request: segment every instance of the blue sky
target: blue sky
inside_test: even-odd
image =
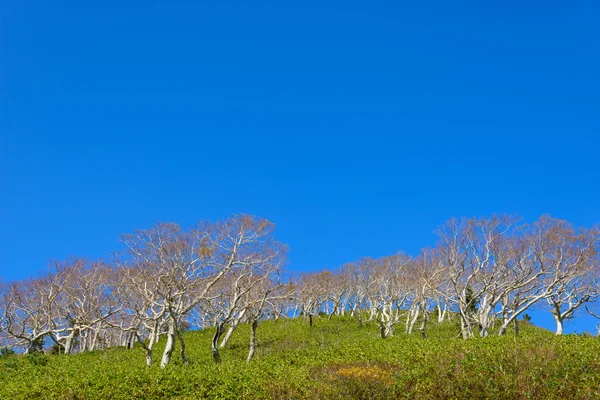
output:
[[[363,256],[384,256],[402,249],[415,254],[419,248],[435,244],[434,229],[450,217],[513,213],[530,222],[545,212],[586,227],[600,222],[598,149],[600,144],[600,4],[594,1],[566,2],[351,2],[248,2],[152,1],[56,2],[0,0],[0,276],[6,280],[25,278],[43,269],[47,260],[76,254],[96,259],[119,247],[118,235],[162,221],[173,221],[189,227],[200,219],[218,219],[242,212],[263,216],[276,223],[280,240],[290,245],[290,268],[298,271],[331,268]]]

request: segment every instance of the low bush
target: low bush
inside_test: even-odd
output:
[[[595,337],[571,335],[557,337],[550,332],[531,326],[522,326],[521,335],[464,340],[458,338],[452,321],[432,326],[425,341],[418,334],[408,335],[398,332],[392,337],[381,340],[376,325],[366,324],[361,329],[357,319],[336,317],[330,320],[323,318],[311,328],[305,320],[283,320],[262,322],[259,332],[259,345],[254,359],[249,365],[245,362],[249,338],[249,325],[240,326],[222,353],[223,363],[213,364],[210,349],[212,330],[185,332],[190,364],[184,365],[178,357],[164,370],[156,366],[145,368],[143,352],[139,347],[130,350],[118,348],[75,355],[41,354],[0,356],[0,399],[200,399],[204,398],[225,399],[472,399],[600,399],[600,340]],[[159,355],[164,344],[163,339],[154,351]]]

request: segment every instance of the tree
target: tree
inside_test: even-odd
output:
[[[411,293],[410,288],[410,279],[408,273],[411,263],[411,258],[403,253],[398,254],[373,260],[372,264],[373,268],[371,272],[374,276],[373,282],[369,289],[368,299],[374,320],[379,328],[381,338],[386,338],[393,335],[393,328],[400,320],[403,308]]]
[[[214,361],[220,362],[219,347],[224,347],[240,323],[248,323],[251,329],[247,361],[252,361],[258,344],[257,330],[262,320],[301,315],[312,327],[314,316],[352,315],[362,324],[367,320],[378,327],[381,338],[392,336],[396,325],[403,321],[407,335],[418,329],[424,339],[431,310],[437,311],[438,322],[456,314],[460,322],[462,337],[487,336],[495,329],[502,336],[512,323],[518,335],[520,316],[539,303],[547,305],[557,324],[556,334],[562,334],[564,321],[573,317],[582,307],[595,317],[600,284],[600,229],[576,229],[568,222],[544,216],[531,225],[517,224],[516,218],[509,216],[451,219],[437,231],[440,239],[436,248],[423,250],[415,259],[403,253],[374,259],[366,257],[335,270],[305,273],[283,285],[281,271],[288,248],[275,240],[273,224],[264,219],[246,215],[235,215],[222,221],[202,221],[187,231],[172,223],[159,223],[150,228],[122,236],[123,248],[110,263],[73,257],[63,261],[51,261],[46,272],[35,278],[3,284],[0,288],[0,346],[22,347],[26,353],[35,352],[54,342],[53,351],[66,354],[120,345],[130,348],[138,341],[145,354],[146,365],[152,366],[155,344],[164,336],[166,341],[160,364],[164,368],[169,364],[178,343],[183,363],[187,362],[186,345],[182,331],[189,328],[214,329],[211,347]]]
[[[449,221],[437,231],[440,240],[437,250],[448,274],[448,285],[450,290],[446,294],[446,301],[454,303],[458,309],[461,325],[461,334],[464,339],[474,336],[473,327],[476,322],[480,328],[480,336],[487,336],[492,312],[502,297],[504,287],[499,277],[503,272],[497,265],[494,250],[515,222],[514,218],[507,216],[493,216],[489,218],[464,218],[460,220],[453,219]]]
[[[16,347],[25,347],[25,354],[38,350],[46,337],[63,332],[66,328],[65,320],[61,319],[58,312],[60,299],[64,292],[67,271],[59,270],[54,270],[50,264],[47,271],[38,278],[7,284],[2,288],[2,333],[5,339],[11,340]]]
[[[562,335],[564,321],[572,318],[580,307],[597,299],[599,292],[598,276],[597,272],[598,266],[598,230],[583,230],[577,231],[564,221],[555,221],[554,224],[563,224],[565,241],[563,247],[576,247],[575,253],[568,249],[561,250],[566,257],[571,257],[571,263],[560,263],[557,267],[563,269],[564,277],[556,285],[552,293],[545,298],[556,323],[556,335]]]
[[[109,317],[121,310],[110,287],[109,279],[112,272],[111,268],[101,263],[90,263],[86,260],[78,258],[71,258],[65,261],[57,261],[53,263],[58,275],[63,277],[63,290],[60,294],[56,309],[59,318],[66,322],[63,335],[56,331],[52,338],[63,347],[65,355],[73,352],[73,348],[77,339],[79,344],[79,352],[93,350],[98,346],[100,332],[105,326]]]
[[[313,327],[313,317],[317,314],[326,298],[327,294],[323,292],[323,287],[319,279],[319,274],[315,273],[303,273],[296,286],[296,290],[295,297],[297,304],[295,315],[299,311],[302,316],[309,321],[309,325]]]

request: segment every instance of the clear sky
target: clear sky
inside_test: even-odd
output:
[[[0,1],[0,276],[6,280],[25,278],[42,270],[47,260],[76,254],[96,259],[119,247],[118,235],[162,221],[174,221],[188,227],[200,219],[220,219],[235,213],[252,213],[276,222],[278,238],[291,246],[289,269],[300,270],[331,268],[363,256],[383,256],[403,249],[410,253],[435,244],[434,229],[451,217],[514,213],[530,221],[545,213],[588,227],[600,222],[599,183],[600,103],[600,5],[597,1],[411,2],[387,1],[188,1]]]

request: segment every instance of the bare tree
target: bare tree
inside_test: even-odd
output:
[[[545,298],[556,323],[556,335],[562,335],[564,327],[564,321],[573,318],[575,313],[580,307],[597,299],[599,292],[597,269],[598,269],[598,230],[584,230],[577,231],[573,228],[566,221],[548,220],[549,224],[560,225],[554,228],[561,237],[563,242],[559,244],[560,258],[556,261],[557,274],[562,274],[563,278],[555,286],[553,291]]]
[[[5,286],[2,292],[3,316],[2,314],[3,328],[2,334],[13,342],[16,347],[24,347],[25,353],[40,350],[45,338],[51,335],[58,334],[66,329],[65,321],[58,315],[59,302],[65,290],[65,271],[54,271],[51,264],[47,272],[38,278],[12,283]]]
[[[424,339],[427,337],[426,330],[426,326],[429,314],[429,304],[437,303],[438,308],[438,312],[441,312],[439,299],[437,295],[443,288],[443,276],[446,270],[439,262],[439,254],[434,250],[430,249],[426,249],[421,252],[420,256],[416,258],[412,264],[412,279],[414,295],[414,301],[423,312],[419,331]],[[412,320],[412,326],[417,321]],[[412,332],[412,328],[408,333]]]
[[[183,326],[215,329],[211,344],[213,359],[220,362],[219,344],[223,348],[241,322],[251,326],[247,362],[251,361],[257,349],[257,328],[263,319],[302,315],[312,327],[314,317],[326,313],[331,318],[349,313],[362,325],[364,319],[376,324],[382,338],[393,335],[395,325],[404,320],[406,334],[418,329],[424,339],[430,313],[436,309],[438,323],[456,314],[461,322],[461,337],[487,336],[495,329],[502,336],[512,324],[518,334],[518,316],[538,303],[547,304],[556,322],[556,334],[562,334],[564,322],[583,307],[592,315],[600,316],[594,307],[600,291],[599,266],[600,230],[576,229],[567,222],[544,216],[531,225],[517,225],[514,216],[452,219],[437,231],[440,238],[437,248],[424,250],[414,259],[402,253],[377,259],[365,258],[344,265],[338,270],[307,273],[285,285],[281,283],[280,274],[287,248],[274,239],[274,225],[265,219],[244,215],[238,215],[218,222],[203,221],[188,231],[173,223],[160,223],[149,229],[122,236],[123,250],[116,256],[112,265],[75,258],[49,263],[48,270],[37,278],[4,284],[0,288],[0,343],[34,352],[53,340],[66,354],[120,345],[131,348],[136,341],[144,350],[147,366],[153,365],[153,349],[163,335],[166,339],[161,368],[169,364],[178,342],[183,363],[187,362]]]
[[[287,299],[292,295],[292,288],[288,285],[284,285],[280,282],[279,275],[279,267],[278,263],[275,263],[257,272],[254,278],[255,283],[245,297],[244,309],[247,310],[246,315],[251,327],[249,348],[249,352],[247,358],[247,362],[250,362],[254,356],[257,344],[256,333],[260,321],[267,316],[269,312],[269,308],[273,307],[273,302],[278,300]]]
[[[122,266],[115,275],[114,291],[121,305],[121,312],[109,319],[110,326],[117,328],[126,334],[125,339],[121,344],[128,347],[132,346],[132,339],[140,343],[145,352],[146,364],[149,368],[153,363],[153,349],[160,336],[160,330],[168,310],[166,302],[160,295],[159,289],[160,281],[151,271],[141,266]]]
[[[101,263],[89,263],[86,259],[72,258],[62,262],[57,261],[53,263],[56,274],[62,278],[62,290],[56,305],[57,317],[66,322],[63,334],[56,332],[51,336],[54,341],[62,346],[66,355],[73,352],[75,341],[79,340],[79,352],[95,349],[98,344],[100,330],[104,328],[109,317],[120,311],[120,307],[116,300],[114,293],[109,286],[109,278],[112,273],[110,268]]]
[[[341,273],[346,275],[346,280],[348,287],[346,303],[346,306],[350,308],[350,315],[358,320],[361,327],[363,326],[363,317],[362,309],[366,307],[367,297],[372,281],[370,273],[370,259],[363,259],[356,262],[346,264],[342,268]]]
[[[410,277],[408,275],[409,269],[411,265],[411,258],[404,254],[400,253],[396,255],[380,258],[373,261],[373,267],[374,281],[369,290],[368,298],[371,310],[374,310],[374,319],[380,330],[380,336],[383,338],[393,335],[393,326],[399,322],[401,317],[403,308],[411,293],[409,286]]]
[[[595,252],[595,242],[585,235],[574,235],[573,228],[565,221],[560,221],[543,215],[524,235],[524,239],[529,249],[524,257],[516,266],[512,285],[504,296],[501,313],[503,322],[500,328],[499,333],[504,335],[509,324],[515,321],[515,329],[519,329],[515,319],[522,313],[540,300],[552,297],[560,290],[562,285],[577,276],[587,261]]]
[[[310,326],[313,326],[313,319],[320,309],[327,296],[323,291],[323,287],[319,279],[319,274],[315,273],[303,273],[296,287],[297,291],[295,295],[297,303],[297,308],[302,316],[308,320]]]
[[[507,292],[521,286],[513,281],[515,270],[513,250],[510,233],[515,223],[515,218],[507,216],[493,216],[489,218],[450,220],[437,232],[441,239],[438,247],[438,251],[448,273],[448,286],[451,290],[446,293],[446,300],[455,304],[460,318],[462,338],[474,337],[474,327],[478,327],[481,336],[487,336],[490,328],[497,305],[508,296]]]

